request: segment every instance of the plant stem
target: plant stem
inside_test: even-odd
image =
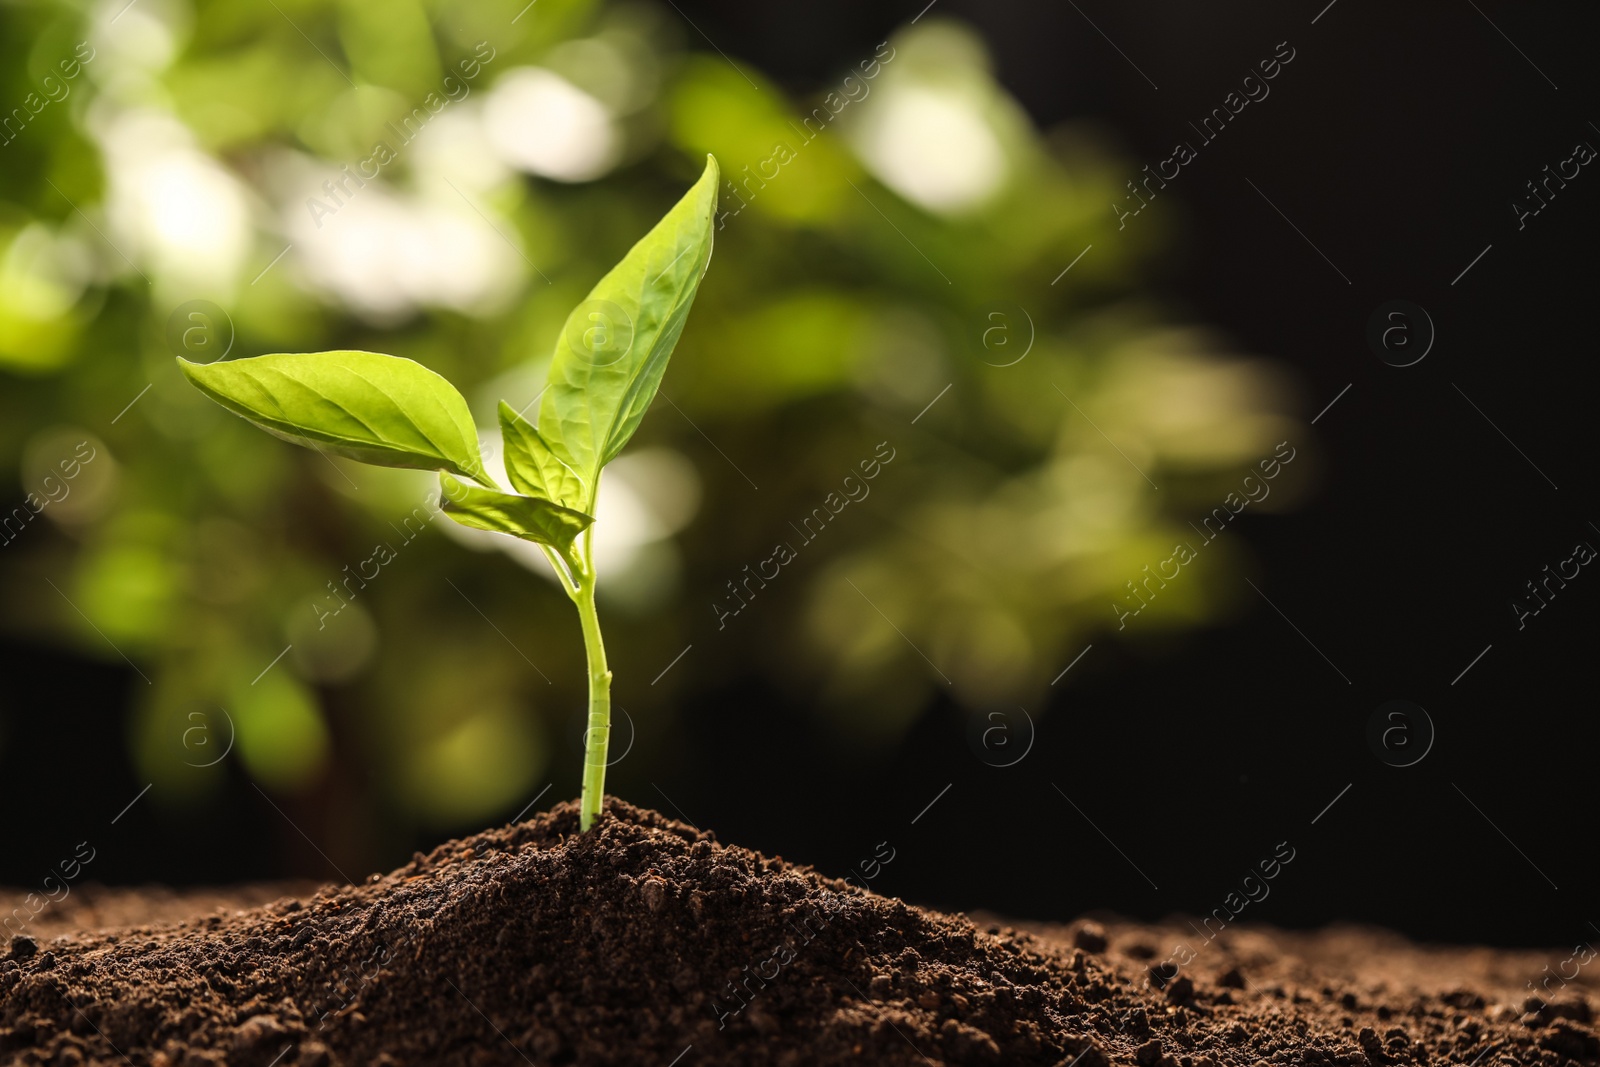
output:
[[[610,688],[612,674],[608,668],[595,603],[595,577],[591,569],[580,576],[578,587],[573,596],[581,619],[589,674],[589,704],[585,744],[585,757],[580,808],[580,830],[587,831],[600,813],[603,801],[610,726]]]

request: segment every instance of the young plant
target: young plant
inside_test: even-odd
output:
[[[593,515],[602,469],[624,449],[654,398],[710,258],[719,173],[710,156],[701,178],[570,314],[558,341],[535,427],[502,400],[499,406],[506,477],[516,493],[503,492],[483,468],[479,438],[465,399],[445,378],[406,358],[360,351],[265,355],[207,364],[178,361],[189,381],[222,406],[284,440],[376,465],[440,471],[442,511],[461,525],[515,536],[540,545],[579,614],[588,663],[589,699],[580,816],[581,829],[587,830],[601,811],[609,738],[611,681],[595,604],[597,578],[592,555]]]

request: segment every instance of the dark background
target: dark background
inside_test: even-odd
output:
[[[955,707],[931,708],[897,751],[871,759],[835,750],[806,710],[736,674],[689,717],[697,760],[647,780],[618,765],[611,786],[621,796],[715,829],[721,838],[843,874],[886,839],[897,851],[873,888],[934,905],[1058,919],[1101,907],[1144,918],[1210,911],[1285,840],[1296,858],[1243,918],[1299,926],[1358,919],[1439,940],[1566,945],[1595,935],[1593,898],[1594,612],[1600,581],[1587,568],[1520,632],[1509,602],[1583,540],[1600,546],[1594,498],[1591,237],[1600,207],[1600,178],[1586,169],[1519,232],[1510,204],[1543,169],[1600,140],[1592,55],[1597,16],[1574,6],[1452,2],[1377,5],[1367,0],[1214,4],[938,2],[931,13],[968,20],[991,42],[1000,79],[1043,125],[1092,119],[1117,132],[1134,160],[1154,164],[1283,40],[1296,60],[1151,206],[1184,231],[1157,287],[1183,310],[1295,369],[1309,418],[1339,396],[1315,424],[1321,491],[1295,512],[1236,523],[1257,561],[1242,618],[1153,648],[1100,639],[1057,687],[1026,759],[1007,769],[983,764]],[[63,834],[139,790],[123,745],[124,675],[37,648],[7,645],[0,662],[14,715],[0,773],[16,801],[0,855],[0,883],[29,885],[48,870]],[[136,806],[93,868],[101,881],[208,882],[334,873],[240,774],[216,804],[188,814]],[[916,13],[916,4],[676,0],[681,13],[727,54],[752,60],[799,92],[813,90]],[[1383,364],[1364,340],[1370,314],[1394,298],[1422,305],[1438,332],[1427,359],[1404,369]],[[1371,713],[1393,698],[1425,707],[1438,734],[1425,760],[1404,769],[1382,764],[1365,739]],[[390,842],[393,863],[437,841]]]

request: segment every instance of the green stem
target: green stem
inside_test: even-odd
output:
[[[592,569],[578,577],[578,586],[573,595],[581,619],[589,672],[589,704],[585,744],[585,757],[580,808],[580,830],[587,831],[600,813],[603,801],[610,726],[610,687],[612,675],[608,668],[595,603],[595,579]]]

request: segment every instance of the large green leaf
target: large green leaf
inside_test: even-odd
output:
[[[485,481],[476,429],[464,399],[446,379],[409,359],[364,351],[331,351],[307,354],[274,354],[206,364],[177,360],[188,379],[219,404],[284,440],[382,466],[448,471],[479,481]]]
[[[554,546],[569,555],[574,539],[594,521],[594,517],[541,498],[510,494],[465,483],[447,474],[441,474],[442,508],[445,514],[461,525],[490,531],[510,534],[533,542]]]
[[[702,177],[664,217],[598,284],[570,315],[557,345],[540,411],[539,428],[547,443],[571,465],[583,481],[584,510],[591,510],[601,468],[621,452],[652,402],[711,255],[719,173],[715,159],[709,156]]]
[[[581,508],[585,502],[583,481],[573,469],[558,456],[535,428],[503,401],[499,407],[499,418],[502,430],[505,469],[512,486],[525,495],[545,498],[563,506]]]

